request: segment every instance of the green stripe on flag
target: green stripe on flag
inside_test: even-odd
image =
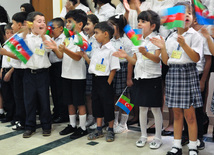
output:
[[[204,5],[200,2],[198,0],[194,0],[194,4],[199,8],[202,10],[206,9]]]
[[[164,26],[167,26],[168,29],[171,29],[177,27],[184,27],[184,21],[179,20],[175,20],[175,21],[167,23],[164,23]]]
[[[15,55],[22,61],[26,64],[27,62],[27,60],[21,53],[17,51],[15,46],[14,46],[9,40],[6,44]]]
[[[130,103],[130,99],[128,98],[124,95],[122,95],[121,98],[131,105],[133,108],[134,104]]]

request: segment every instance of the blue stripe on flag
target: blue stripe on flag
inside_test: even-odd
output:
[[[23,38],[20,37],[16,34],[14,37],[14,39],[18,41],[21,45],[23,49],[27,52],[30,57],[34,54],[33,53],[28,47],[23,39]]]
[[[122,109],[128,114],[130,113],[130,111],[125,105],[118,101],[116,105]]]
[[[172,7],[165,10],[163,14],[163,16],[173,15],[179,13],[185,13],[185,6],[181,5],[173,7]]]
[[[196,14],[198,24],[203,25],[214,25],[214,19],[210,19],[202,16],[197,13]]]

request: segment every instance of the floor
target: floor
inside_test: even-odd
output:
[[[171,148],[173,140],[173,136],[162,136],[163,144],[159,149],[155,150],[151,150],[148,143],[142,148],[137,148],[135,145],[136,140],[140,137],[140,129],[137,124],[132,126],[129,126],[129,130],[125,133],[117,134],[114,142],[106,142],[104,137],[97,140],[91,141],[87,140],[87,136],[82,137],[77,139],[70,139],[69,135],[65,136],[60,136],[59,132],[67,126],[67,123],[53,124],[53,129],[52,133],[50,137],[43,137],[41,128],[39,126],[34,135],[30,138],[26,139],[22,138],[23,131],[12,131],[10,123],[0,123],[0,154],[5,155],[13,155],[17,154],[24,155],[34,155],[38,154],[49,155],[71,155],[75,154],[80,155],[165,155],[167,151]],[[199,151],[199,155],[210,155],[214,154],[213,147],[214,147],[214,143],[211,138],[212,134],[212,126],[209,126],[209,132],[204,137],[206,147],[203,151]],[[184,145],[183,150],[183,155],[188,155],[188,147]],[[154,135],[148,135],[148,142],[151,141]],[[150,120],[148,125],[152,124],[154,120]],[[164,125],[165,127],[168,121],[164,121]]]

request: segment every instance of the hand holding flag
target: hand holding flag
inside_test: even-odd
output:
[[[124,28],[124,31],[128,37],[132,42],[135,46],[139,46],[141,43],[141,41],[138,35],[136,35],[135,31],[132,29],[130,25],[126,25]]]
[[[81,50],[86,51],[91,51],[92,49],[91,45],[77,32],[76,34],[78,35],[78,42],[76,43],[75,44],[79,46],[81,49]]]

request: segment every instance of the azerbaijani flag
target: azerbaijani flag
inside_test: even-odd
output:
[[[74,44],[77,45],[82,49],[80,50],[87,51],[91,51],[92,49],[91,45],[77,32],[76,33],[78,37],[78,42]]]
[[[66,29],[68,28],[63,28],[65,36],[68,38],[70,37],[74,38],[74,32],[70,30]]]
[[[163,10],[162,15],[165,20],[166,18],[166,21],[162,24],[168,28],[166,29],[171,29],[176,27],[180,27],[184,28],[185,24],[185,6],[181,5],[180,5],[178,6],[177,6],[169,8]]]
[[[12,52],[13,53],[23,62],[26,64],[27,62],[33,54],[33,53],[28,47],[23,39],[24,38],[19,37],[18,34],[16,34],[10,38],[5,44],[6,45],[9,47]]]
[[[195,11],[198,24],[203,25],[214,25],[214,14],[213,16],[209,16],[209,12],[205,6],[198,0],[194,0],[193,2],[194,2]]]
[[[135,105],[130,103],[130,99],[125,96],[126,95],[121,95],[121,96],[117,102],[116,105],[122,109],[128,114],[129,114],[132,109],[134,106]]]

